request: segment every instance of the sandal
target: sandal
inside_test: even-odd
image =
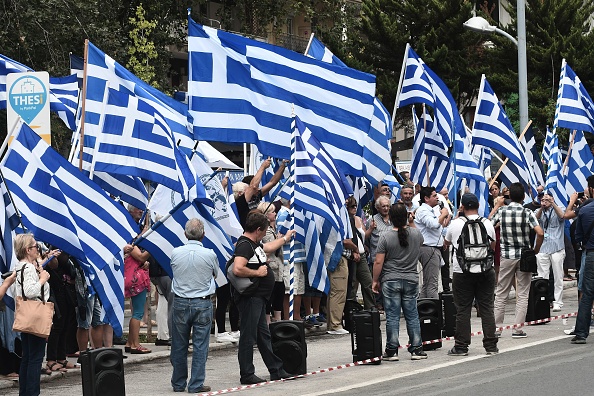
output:
[[[63,361],[57,361],[58,364],[61,364],[64,369],[73,369],[78,367],[76,366],[68,361],[69,360],[65,360]]]
[[[147,354],[152,352],[151,350],[142,346],[138,346],[137,348],[131,348],[130,353],[133,354]]]
[[[52,372],[67,372],[67,368],[66,370],[61,363],[57,362],[49,363],[50,362],[46,363],[46,368],[50,370]],[[57,365],[57,369],[56,367]]]

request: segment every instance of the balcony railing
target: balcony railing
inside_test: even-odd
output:
[[[283,47],[294,51],[303,54],[307,46],[309,39],[290,34],[278,34],[277,37],[276,44]]]

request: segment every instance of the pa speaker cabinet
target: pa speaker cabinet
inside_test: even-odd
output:
[[[441,339],[442,321],[442,312],[441,301],[438,299],[422,298],[424,299],[418,299],[417,304],[417,308],[419,316],[422,340],[423,342],[437,339]],[[442,347],[442,342],[440,342],[424,345],[423,346],[423,350],[430,350],[437,349]]]
[[[443,292],[439,294],[439,295],[443,305],[443,335],[446,337],[450,337],[455,335],[456,323],[456,315],[457,311],[454,303],[453,294],[450,292]]]
[[[353,333],[353,314],[363,310],[363,306],[356,301],[346,299],[343,314],[343,328],[347,330],[351,333]]]
[[[272,340],[273,353],[283,360],[283,368],[289,373],[295,375],[306,374],[307,370],[306,364],[307,356],[307,345],[305,339],[305,332],[304,323],[301,321],[282,320],[284,321],[271,322],[269,326]]]
[[[118,348],[101,348],[97,349],[84,351],[80,354],[83,396],[102,396],[106,395],[113,396],[126,396],[125,387],[123,357],[122,350]]]
[[[548,299],[549,279],[535,278],[531,282],[531,288],[530,286],[528,305],[527,310],[526,321],[531,321],[549,318],[550,316],[550,305]]]
[[[352,317],[353,331],[351,335],[353,362],[370,359],[377,357],[381,357],[382,353],[382,336],[380,326],[380,313],[375,309],[370,310],[364,310],[353,312]],[[382,364],[380,360],[371,364]]]

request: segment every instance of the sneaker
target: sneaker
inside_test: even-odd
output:
[[[501,338],[502,336],[502,332],[500,331],[496,331],[495,333],[495,337],[497,338]]]
[[[230,332],[231,336],[235,338],[237,340],[239,340],[240,336],[240,331],[238,330],[239,331],[234,331]]]
[[[310,315],[306,318],[305,322],[310,324],[313,327],[320,327],[321,325],[321,324],[314,315]]]
[[[318,313],[320,314],[314,315],[319,323],[326,323],[327,320],[326,319],[325,315],[322,313]]]
[[[516,332],[512,333],[512,338],[526,338],[527,336],[527,334],[523,331],[519,332]]]
[[[486,351],[486,354],[489,355],[497,355],[499,352],[498,348],[494,348],[496,349],[491,349]]]
[[[271,381],[275,381],[283,379],[294,379],[298,378],[294,375],[287,372],[283,369],[282,368],[277,372],[275,373],[270,375],[270,379]]]
[[[448,351],[448,355],[451,356],[468,356],[468,352],[467,350],[465,351],[461,349],[459,349],[454,346],[452,349]]]
[[[552,311],[555,312],[560,312],[561,310],[561,306],[557,304],[553,304],[553,308]]]
[[[237,339],[233,336],[231,332],[220,333],[216,338],[217,342],[233,342],[231,343],[237,342]]]
[[[301,321],[303,322],[305,329],[307,329],[308,330],[313,328],[314,327],[313,323],[312,323],[306,319]]]
[[[586,344],[586,338],[581,337],[576,335],[576,336],[571,339],[571,344]]]
[[[398,350],[387,350],[383,353],[382,358],[382,360],[391,361],[398,361],[399,359],[398,354]]]
[[[422,348],[419,348],[411,352],[411,360],[418,360],[427,359],[428,356],[427,355],[423,350]]]
[[[334,330],[329,330],[328,329],[327,334],[334,335],[344,335],[349,334],[349,331],[348,331],[343,328],[339,328]]]
[[[570,327],[572,328],[563,330],[563,332],[567,335],[575,335],[575,327]]]

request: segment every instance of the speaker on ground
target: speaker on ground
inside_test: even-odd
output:
[[[296,375],[305,374],[307,371],[306,363],[307,357],[307,345],[305,339],[305,330],[303,321],[294,321],[284,320],[282,321],[273,322],[269,325],[272,341],[272,345],[274,353],[283,360],[283,367],[288,373]]]
[[[453,294],[450,292],[443,292],[439,294],[441,300],[443,304],[443,335],[446,337],[450,337],[455,335],[456,323],[456,315],[457,311],[454,303]]]
[[[541,278],[534,278],[531,283],[527,310],[526,321],[530,321],[544,319],[550,317],[550,307],[548,297],[549,280]]]
[[[126,396],[125,387],[123,357],[122,350],[118,348],[102,348],[98,349],[84,351],[80,354],[83,396],[101,396],[105,395],[116,396]]]
[[[382,336],[380,326],[380,317],[379,312],[375,308],[370,310],[364,310],[353,312],[352,317],[353,330],[351,334],[353,361],[354,362],[382,356]],[[374,364],[380,364],[381,360],[372,363]]]
[[[441,301],[437,299],[422,298],[417,300],[417,307],[420,323],[422,341],[429,341],[437,339],[441,339],[441,331],[443,326],[442,321],[442,314]],[[423,350],[430,350],[437,349],[442,347],[442,342],[423,345]]]

